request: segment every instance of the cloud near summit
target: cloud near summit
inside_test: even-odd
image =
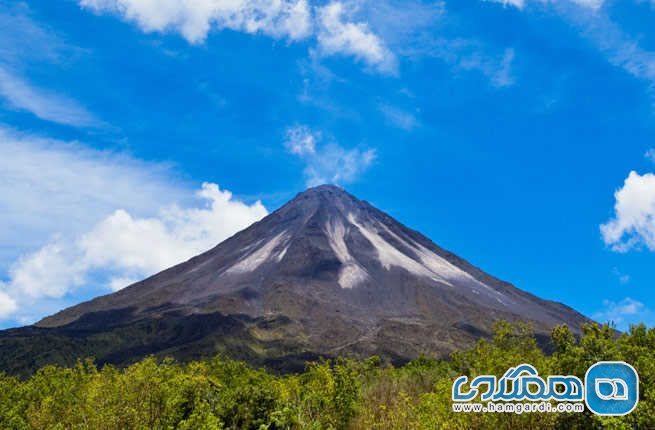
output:
[[[82,289],[99,294],[120,288],[208,249],[268,214],[261,202],[245,203],[214,183],[206,183],[195,192],[165,165],[136,159],[124,154],[96,150],[76,142],[65,142],[22,133],[0,127],[0,221],[6,228],[0,232],[0,238],[4,246],[0,251],[0,265],[6,274],[0,280],[0,319],[12,319],[21,323],[29,323],[62,307],[75,291]]]
[[[327,183],[343,185],[354,181],[371,166],[377,156],[376,149],[345,148],[334,142],[323,143],[324,138],[322,133],[312,129],[305,125],[296,125],[286,129],[285,146],[288,152],[300,158],[305,165],[304,174],[307,186],[311,187]]]
[[[91,230],[74,237],[57,237],[35,252],[24,256],[9,268],[9,281],[0,288],[0,317],[6,317],[14,313],[29,314],[29,309],[22,309],[23,305],[41,300],[58,299],[88,284],[104,283],[107,289],[117,290],[166,268],[175,265],[211,248],[233,234],[267,215],[269,211],[258,201],[252,204],[247,204],[235,199],[229,191],[220,189],[217,184],[205,183],[196,194],[199,205],[188,207],[173,206],[162,208],[157,216],[139,218],[122,209],[118,209],[95,225]]]

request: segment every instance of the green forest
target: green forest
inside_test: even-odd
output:
[[[46,366],[25,380],[4,374],[0,375],[0,429],[7,429],[299,429],[592,429],[599,428],[626,429],[655,428],[655,330],[639,325],[620,335],[610,326],[586,325],[582,336],[576,336],[565,326],[556,327],[552,332],[548,355],[540,349],[529,327],[498,322],[491,338],[480,341],[470,349],[453,353],[447,360],[419,358],[401,367],[393,367],[374,357],[364,360],[337,359],[307,364],[305,372],[298,374],[278,375],[220,356],[182,364],[169,359],[148,358],[122,369],[111,366],[97,367],[90,358],[70,368]],[[582,379],[587,368],[594,363],[602,360],[622,360],[634,365],[640,376],[640,401],[635,411],[625,417],[599,417],[588,412],[575,414],[535,413],[516,414],[510,413],[453,413],[451,403],[452,380],[461,375],[503,374],[509,366],[531,362],[542,374],[576,375]]]

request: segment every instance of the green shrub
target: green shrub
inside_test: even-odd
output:
[[[108,365],[99,369],[89,359],[69,368],[45,366],[25,381],[0,373],[0,428],[4,430],[53,429],[121,430],[128,429],[206,429],[210,430],[237,429],[271,430],[282,429],[496,429],[585,429],[602,428],[625,429],[655,428],[655,330],[640,325],[619,336],[612,327],[591,324],[583,327],[583,334],[577,338],[566,326],[554,327],[551,338],[553,354],[547,356],[538,346],[529,326],[522,324],[514,325],[498,322],[492,338],[480,341],[472,348],[454,353],[448,361],[421,357],[402,367],[385,366],[377,356],[361,361],[340,359],[310,363],[302,374],[277,375],[222,357],[182,364],[169,359],[160,361],[150,357],[121,370]],[[461,375],[502,374],[511,366],[526,362],[535,366],[541,374],[571,374],[582,378],[589,365],[602,360],[623,360],[634,365],[640,376],[640,403],[634,412],[625,417],[603,418],[589,414],[495,414],[453,413],[451,407],[452,380]]]

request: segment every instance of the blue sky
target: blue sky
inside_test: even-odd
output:
[[[309,185],[335,182],[489,272],[532,293],[568,304],[597,320],[615,320],[621,329],[636,321],[655,323],[653,256],[655,249],[655,48],[655,3],[590,0],[431,1],[363,0],[197,1],[95,0],[28,2],[0,1],[0,328],[30,323],[71,304],[114,290],[205,250],[279,206]]]

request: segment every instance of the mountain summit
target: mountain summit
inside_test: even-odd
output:
[[[389,360],[404,361],[422,354],[443,355],[489,334],[495,320],[530,321],[537,332],[544,334],[556,324],[568,324],[574,331],[587,319],[567,306],[538,298],[489,275],[337,186],[324,185],[304,191],[278,210],[206,252],[118,292],[69,308],[28,327],[0,333],[0,365],[10,371],[23,371],[14,364],[28,357],[35,366],[54,361],[71,361],[80,356],[93,355],[100,362],[123,364],[149,354],[170,355],[185,359],[222,352],[252,362],[290,370],[315,357],[345,355],[369,356],[375,353]]]

